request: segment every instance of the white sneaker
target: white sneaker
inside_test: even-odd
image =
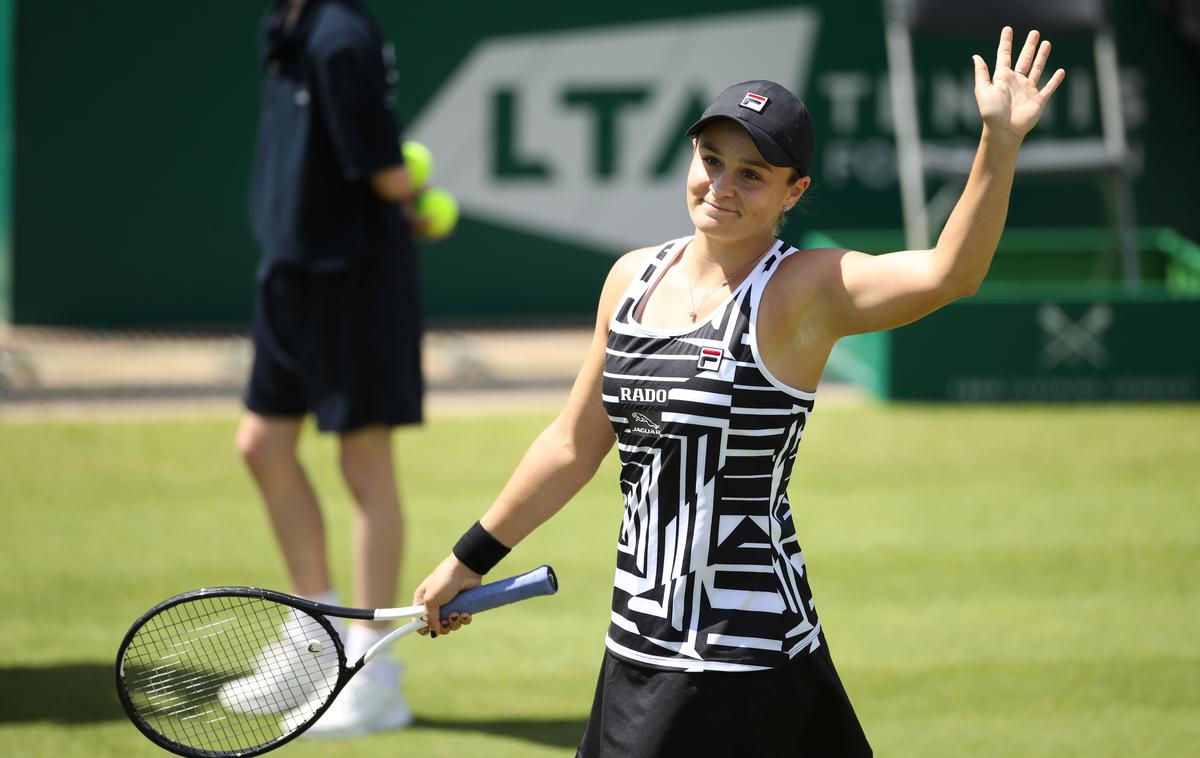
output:
[[[319,738],[341,738],[404,728],[412,723],[413,715],[402,694],[400,684],[402,668],[397,661],[375,661],[367,666],[379,666],[376,670],[364,670],[353,678],[317,722],[304,735]],[[291,723],[287,719],[292,718],[298,724],[310,717],[313,709],[307,703],[285,717],[285,727]]]
[[[224,684],[218,693],[218,700],[225,709],[236,713],[253,714],[283,713],[302,706],[317,693],[325,694],[336,684],[338,669],[336,647],[325,628],[307,614],[293,610],[283,625],[279,640],[271,643],[256,656],[253,674]]]

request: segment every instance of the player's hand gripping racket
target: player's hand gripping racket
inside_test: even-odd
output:
[[[298,736],[323,714],[348,681],[386,645],[424,626],[423,606],[382,609],[360,609],[329,606],[269,590],[241,587],[200,589],[165,600],[141,616],[126,634],[116,658],[116,684],[123,708],[139,730],[161,747],[185,756],[254,756],[275,748]],[[476,613],[557,591],[557,577],[548,565],[538,569],[463,592],[442,608],[443,613]],[[330,616],[350,619],[388,620],[413,618],[369,649],[359,661],[347,662],[341,640],[329,620]]]

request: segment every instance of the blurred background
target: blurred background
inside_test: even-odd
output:
[[[427,143],[436,155],[433,182],[457,194],[464,216],[453,238],[427,247],[422,261],[425,307],[434,329],[586,327],[603,277],[616,254],[689,232],[682,197],[688,146],[680,134],[712,96],[732,80],[774,78],[801,94],[813,113],[818,140],[813,189],[782,235],[796,245],[837,244],[879,253],[906,247],[897,143],[924,146],[928,173],[916,192],[934,200],[957,197],[956,166],[936,165],[939,153],[972,148],[980,130],[972,94],[971,52],[993,58],[996,31],[963,31],[892,13],[872,3],[742,3],[737,11],[707,0],[673,6],[619,1],[575,6],[534,1],[517,14],[502,4],[461,9],[441,4],[369,3],[396,46],[403,87],[397,107],[408,137]],[[65,335],[29,327],[84,329],[91,338],[129,331],[237,336],[247,328],[257,250],[248,230],[246,194],[257,116],[256,29],[264,4],[239,0],[180,3],[132,0],[110,3],[0,1],[0,195],[0,321],[6,322],[0,382],[9,404],[87,368],[40,357],[36,345]],[[1008,232],[981,300],[956,306],[1004,329],[983,330],[954,314],[947,333],[923,335],[936,321],[844,344],[831,364],[830,378],[853,382],[884,396],[977,399],[1016,397],[1197,397],[1197,361],[1161,361],[1198,315],[1193,303],[1200,278],[1200,218],[1192,188],[1200,165],[1193,139],[1200,124],[1200,43],[1195,1],[1119,0],[1105,29],[1114,43],[1112,61],[1096,57],[1096,30],[1076,21],[1053,31],[1054,65],[1069,69],[1067,80],[1029,141],[1102,141],[1108,148],[1098,162],[1022,174],[1014,192]],[[241,383],[245,360],[236,341],[181,384]],[[898,362],[936,367],[954,355],[957,372],[917,375]],[[968,359],[982,344],[1004,357],[1009,369]],[[884,43],[902,28],[912,41],[908,60]],[[448,364],[462,377],[473,359],[460,349]],[[932,207],[926,225],[935,234],[949,207]],[[1008,17],[1030,12],[1019,2],[1006,4]]]
[[[404,135],[433,149],[433,183],[455,193],[463,210],[455,235],[421,249],[430,422],[397,435],[401,480],[413,506],[406,589],[482,509],[565,394],[587,344],[601,282],[621,252],[691,233],[682,192],[689,148],[682,133],[714,95],[734,81],[767,77],[791,87],[809,104],[818,138],[812,190],[781,232],[790,243],[890,252],[936,236],[981,129],[972,93],[972,52],[992,63],[1000,20],[1048,12],[1053,65],[1069,75],[1027,144],[1001,246],[982,292],[908,327],[842,341],[832,357],[792,481],[804,484],[796,517],[839,666],[879,755],[1185,756],[1200,738],[1200,601],[1193,579],[1200,570],[1200,202],[1200,2],[1192,0],[945,2],[638,2],[406,3],[366,0],[397,50]],[[249,361],[248,328],[258,254],[247,220],[247,188],[258,114],[257,28],[266,0],[0,0],[0,503],[5,652],[0,653],[0,754],[11,755],[156,755],[123,719],[112,690],[111,656],[130,621],[156,600],[198,585],[286,583],[248,479],[231,446]],[[610,542],[621,513],[612,458],[592,486],[513,556],[513,570],[551,561],[571,591],[538,607],[537,625],[494,623],[467,648],[442,648],[411,668],[413,690],[442,694],[416,703],[416,729],[348,744],[339,755],[571,755],[587,712],[611,579]],[[346,515],[330,440],[309,434],[302,453],[323,496]],[[347,567],[345,519],[330,519],[336,566]],[[322,755],[299,740],[289,753]]]

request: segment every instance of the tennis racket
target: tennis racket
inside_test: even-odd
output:
[[[319,719],[350,679],[388,644],[426,625],[423,605],[385,609],[359,609],[325,605],[271,590],[243,587],[222,587],[191,591],[165,600],[142,615],[125,635],[116,657],[116,684],[122,706],[137,728],[150,740],[169,751],[186,756],[250,756],[262,754],[291,741]],[[473,614],[557,591],[557,579],[551,567],[545,565],[530,572],[464,591],[441,609],[443,613],[464,612]],[[329,617],[366,620],[413,619],[395,629],[353,663],[347,661],[341,640]]]

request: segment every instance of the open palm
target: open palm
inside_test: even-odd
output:
[[[980,113],[986,126],[991,130],[1009,134],[1018,139],[1023,138],[1038,121],[1046,103],[1065,77],[1065,71],[1060,67],[1043,87],[1038,89],[1038,83],[1044,71],[1051,47],[1047,40],[1038,44],[1040,34],[1036,29],[1030,32],[1015,65],[1011,64],[1013,29],[1006,26],[1002,31],[996,59],[995,72],[990,77],[987,65],[979,55],[973,56],[975,67],[975,94]]]

